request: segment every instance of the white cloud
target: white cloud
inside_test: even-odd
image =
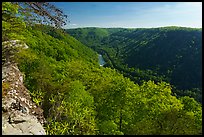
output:
[[[72,26],[77,26],[77,24],[69,24]]]

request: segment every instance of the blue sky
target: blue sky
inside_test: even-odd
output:
[[[109,28],[113,27],[134,28],[147,28],[169,26],[177,26],[198,28],[202,28],[202,2],[51,2],[55,5],[62,10],[67,14],[70,21],[64,28],[92,27],[96,27]]]

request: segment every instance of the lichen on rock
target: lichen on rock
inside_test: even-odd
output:
[[[43,110],[35,104],[32,100],[28,90],[24,85],[23,82],[23,75],[18,68],[17,63],[5,62],[2,67],[2,90],[3,94],[2,99],[2,134],[5,135],[46,135],[43,125],[46,121],[43,115]]]

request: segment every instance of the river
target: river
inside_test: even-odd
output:
[[[101,54],[98,54],[99,58],[99,65],[102,66],[106,63],[105,62]]]

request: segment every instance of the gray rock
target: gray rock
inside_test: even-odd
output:
[[[8,114],[4,114],[2,117],[2,134],[5,135],[44,135],[46,134],[44,129],[43,127],[38,121],[36,117],[29,114],[23,114],[23,113],[19,111],[15,111],[15,112],[9,115]]]
[[[6,41],[2,43],[3,45],[15,47],[24,47],[22,48],[26,49],[29,47],[27,45],[19,40],[9,40],[11,41]]]
[[[5,91],[8,93],[2,98],[2,134],[5,135],[46,135],[46,133],[44,129],[42,124],[44,123],[43,110],[37,106],[36,105],[31,99],[29,92],[23,84],[23,75],[18,68],[16,64],[9,63],[3,66],[2,67],[2,83],[6,82],[9,83],[9,89]],[[34,115],[31,113],[38,113],[36,112],[40,113],[38,115]],[[41,110],[39,111],[36,110]]]

